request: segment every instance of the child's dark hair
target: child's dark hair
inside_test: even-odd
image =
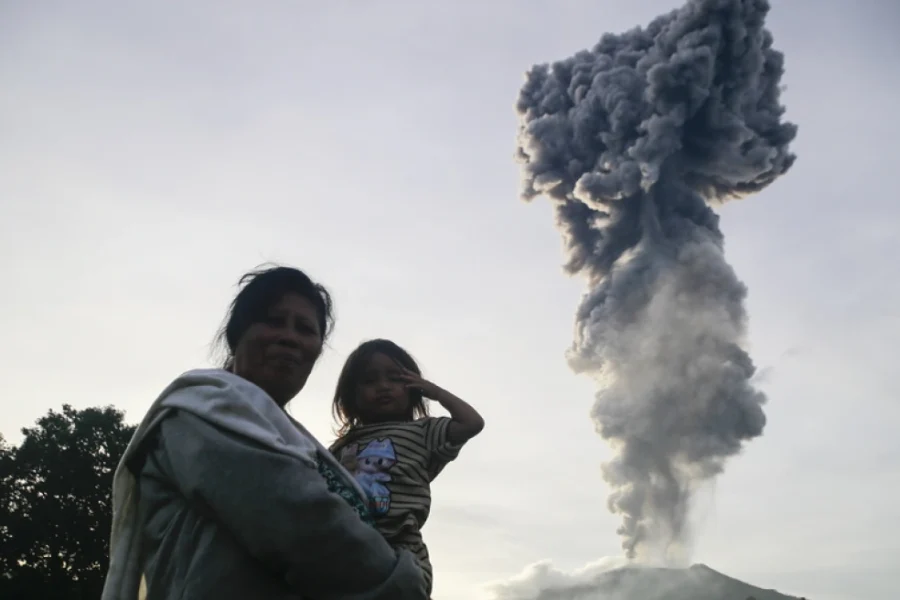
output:
[[[333,401],[332,413],[338,425],[337,435],[343,435],[353,428],[361,424],[361,418],[356,402],[357,393],[366,369],[375,354],[383,354],[408,370],[421,376],[421,371],[416,362],[409,353],[392,341],[384,339],[373,339],[363,343],[350,354],[343,367],[338,380]],[[411,421],[428,415],[428,409],[421,393],[416,390],[410,390],[410,405],[406,419]]]

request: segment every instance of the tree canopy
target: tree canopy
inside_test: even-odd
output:
[[[65,404],[60,412],[51,411],[39,419],[34,427],[22,429],[24,439],[18,447],[10,445],[0,435],[0,548],[0,597],[5,600],[38,598],[49,600],[95,600],[100,597],[108,561],[108,550],[111,521],[111,492],[114,471],[134,431],[134,427],[125,424],[123,413],[111,407],[77,410]]]

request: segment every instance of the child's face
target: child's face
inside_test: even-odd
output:
[[[411,399],[405,383],[401,376],[401,368],[393,359],[381,353],[375,353],[366,368],[357,391],[357,405],[364,422],[374,422],[396,420],[402,420],[406,418],[409,410]]]

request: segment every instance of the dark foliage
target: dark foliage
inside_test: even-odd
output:
[[[51,411],[32,427],[23,429],[24,439],[18,447],[11,446],[0,437],[0,549],[0,597],[4,600],[34,599],[51,600],[95,600],[100,597],[108,561],[108,547],[111,522],[111,491],[114,471],[134,431],[134,427],[124,424],[122,413],[110,407],[78,410],[64,404],[62,412]]]

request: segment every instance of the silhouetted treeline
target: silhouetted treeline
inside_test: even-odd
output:
[[[112,408],[91,408],[78,411],[65,404],[61,412],[51,411],[32,427],[23,429],[24,438],[19,446],[11,446],[0,437],[0,589],[1,600],[99,600],[108,563],[108,546],[111,523],[111,488],[115,468],[133,433],[135,427],[124,424],[122,413]]]

